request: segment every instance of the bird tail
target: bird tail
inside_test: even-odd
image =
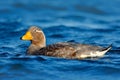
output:
[[[109,47],[104,48],[97,53],[99,53],[99,57],[101,57],[112,48],[112,44],[108,46]]]
[[[108,47],[101,50],[102,51],[106,53],[108,51],[112,48],[112,44],[108,46]]]

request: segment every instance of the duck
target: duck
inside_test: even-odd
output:
[[[52,44],[46,46],[46,38],[44,33],[42,29],[37,26],[30,26],[30,27],[27,31],[20,39],[23,40],[27,40],[31,42],[31,43],[27,50],[26,49],[26,54],[29,55],[39,55],[48,56],[61,58],[72,59],[81,59],[99,57],[97,58],[102,57],[103,57],[105,53],[107,53],[112,47],[111,45],[107,47],[103,47],[94,45],[86,44],[82,44],[74,42],[60,42]]]

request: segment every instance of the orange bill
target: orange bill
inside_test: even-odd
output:
[[[30,32],[28,32],[30,31],[26,32],[26,34],[22,36],[22,38],[20,39],[25,40],[32,40],[32,36]]]

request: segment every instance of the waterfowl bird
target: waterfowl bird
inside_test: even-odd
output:
[[[91,57],[101,57],[107,52],[111,49],[111,46],[110,46],[106,48],[105,48],[98,46],[83,44],[76,43],[70,42],[61,42],[53,44],[46,46],[46,39],[44,34],[42,30],[36,26],[31,26],[25,34],[26,35],[24,35],[20,38],[23,40],[30,40],[31,42],[31,44],[27,50],[27,54],[30,55],[42,55],[55,57],[59,57],[71,59],[81,59]]]

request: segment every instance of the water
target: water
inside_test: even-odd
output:
[[[120,34],[120,9],[119,11],[120,5],[120,0],[68,0],[39,0],[41,1],[33,0],[1,0],[0,3],[0,80],[120,80]],[[47,44],[51,44],[53,43],[67,41],[71,40],[75,42],[84,43],[103,46],[108,46],[109,44],[113,44],[113,47],[111,51],[106,54],[103,58],[97,59],[72,60],[63,59],[44,56],[25,56],[25,51],[30,43],[29,41],[21,41],[20,38],[26,31],[29,27],[31,25],[36,25],[40,26],[43,30],[46,36],[47,40]]]

